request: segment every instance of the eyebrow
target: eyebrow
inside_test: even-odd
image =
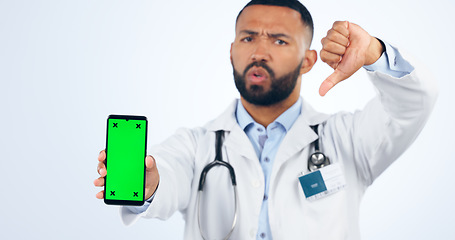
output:
[[[269,33],[266,35],[272,38],[285,38],[290,39],[292,38],[288,35],[283,33]],[[241,33],[240,34],[252,35],[256,36],[260,34],[259,33],[255,31],[249,30],[243,30],[239,32]]]

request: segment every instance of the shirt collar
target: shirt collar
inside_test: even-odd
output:
[[[297,102],[294,104],[277,118],[274,122],[281,124],[286,130],[287,131],[289,131],[292,126],[295,122],[301,113],[302,103],[302,98],[299,98]],[[251,124],[257,123],[254,120],[246,110],[242,104],[240,100],[239,99],[237,103],[236,114],[235,113],[238,124],[244,130]]]
[[[238,123],[242,130],[245,130],[247,126],[254,123],[255,122],[254,120],[249,114],[243,106],[243,105],[240,100],[237,101],[236,115],[236,119]]]

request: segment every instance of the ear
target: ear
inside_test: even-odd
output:
[[[301,75],[306,73],[310,71],[316,62],[317,60],[317,52],[314,50],[306,50],[305,56],[303,62],[300,73]]]
[[[231,43],[230,52],[230,60],[232,64],[232,53],[233,43]]]

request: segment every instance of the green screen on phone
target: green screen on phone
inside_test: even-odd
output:
[[[105,178],[105,204],[130,205],[143,205],[144,201],[145,167],[146,144],[147,134],[147,119],[142,116],[110,115],[107,122],[106,157],[106,166],[107,174]]]

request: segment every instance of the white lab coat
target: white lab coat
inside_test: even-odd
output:
[[[304,101],[301,114],[283,140],[276,155],[271,176],[268,204],[271,231],[274,239],[319,239],[323,240],[348,239],[360,239],[358,220],[360,203],[366,189],[414,140],[422,129],[434,105],[437,93],[435,85],[429,77],[421,77],[417,69],[399,80],[379,72],[368,72],[369,77],[378,90],[378,95],[361,111],[328,115],[318,113]],[[215,131],[222,129],[226,131],[223,150],[224,160],[229,162],[234,168],[237,176],[239,209],[237,223],[231,239],[255,239],[258,227],[258,218],[264,195],[264,175],[258,159],[248,137],[236,122],[235,113],[236,101],[222,115],[204,127],[193,129],[182,129],[163,143],[152,150],[152,154],[156,160],[160,176],[160,182],[154,200],[148,209],[140,214],[134,214],[126,208],[121,208],[121,216],[125,224],[132,224],[140,217],[166,219],[177,211],[181,211],[185,220],[185,239],[201,239],[198,225],[197,192],[201,170],[215,158]],[[207,178],[201,213],[204,232],[211,239],[222,239],[231,228],[234,203],[231,184],[227,171],[222,168],[214,168]],[[308,172],[307,164],[309,155],[315,150],[312,142],[319,137],[309,126],[319,124],[319,135],[322,151],[333,161],[341,164],[346,180],[346,187],[335,194],[313,201],[307,201],[298,180],[300,172]]]

